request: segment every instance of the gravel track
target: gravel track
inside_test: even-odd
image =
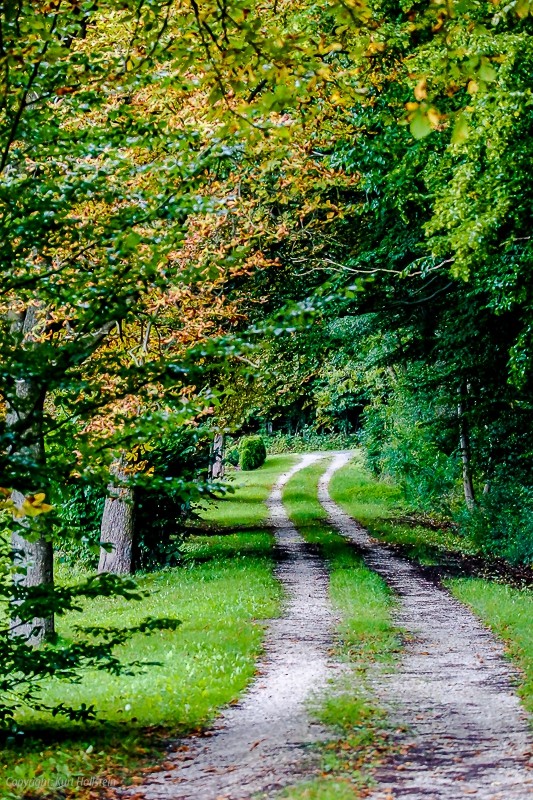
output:
[[[124,794],[150,800],[230,800],[241,800],[259,795],[270,797],[276,791],[316,771],[316,756],[311,745],[327,737],[327,732],[309,719],[305,705],[315,691],[325,687],[329,678],[340,668],[330,657],[335,619],[328,601],[328,575],[324,563],[305,543],[289,520],[282,504],[282,488],[296,472],[321,458],[324,454],[308,454],[278,480],[269,498],[270,524],[276,534],[278,566],[275,573],[287,595],[283,617],[270,621],[265,640],[265,657],[259,665],[259,675],[240,703],[224,711],[207,735],[189,737],[177,743],[167,760],[173,762],[174,768],[149,775],[144,784]]]
[[[350,453],[337,454],[320,480],[319,499],[328,515],[329,524],[357,546],[369,567],[379,573],[398,596],[399,604],[394,622],[406,632],[406,648],[396,671],[376,675],[373,688],[386,709],[395,732],[393,738],[403,754],[393,758],[376,772],[377,789],[370,795],[373,800],[404,798],[410,800],[463,800],[470,797],[480,800],[531,800],[533,796],[533,777],[531,769],[532,743],[525,714],[513,689],[517,676],[503,654],[503,647],[472,613],[446,591],[425,579],[417,567],[369,537],[368,532],[341,510],[329,497],[328,486],[332,475],[350,460]]]

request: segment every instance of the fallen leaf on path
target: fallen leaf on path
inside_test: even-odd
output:
[[[250,752],[251,751],[257,747],[261,742],[265,741],[265,738],[258,740],[253,743],[250,748]]]

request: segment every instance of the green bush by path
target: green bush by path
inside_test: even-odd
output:
[[[262,466],[266,459],[267,453],[264,441],[261,436],[248,436],[240,440],[239,447],[239,461],[242,471],[254,470]]]
[[[354,449],[358,444],[358,437],[354,434],[331,433],[327,434],[318,433],[311,428],[304,428],[300,433],[292,434],[277,433],[272,435],[264,435],[267,451],[272,454],[291,453],[319,452]]]
[[[489,493],[481,495],[473,510],[464,509],[455,517],[464,536],[475,544],[485,556],[499,555],[514,564],[533,564],[533,486],[526,487],[518,482],[513,483],[512,479],[494,481]]]
[[[239,451],[237,447],[231,447],[227,452],[225,456],[225,462],[236,468],[239,464]]]
[[[323,771],[328,775],[286,790],[283,796],[295,800],[351,800],[359,795],[356,789],[370,785],[372,763],[386,745],[379,728],[383,713],[371,695],[365,679],[368,670],[375,661],[391,665],[393,656],[400,646],[399,632],[393,626],[391,616],[395,600],[384,581],[365,566],[361,558],[345,539],[325,524],[325,513],[317,498],[317,484],[326,464],[321,461],[297,473],[287,484],[283,497],[289,515],[306,541],[318,546],[329,567],[331,600],[341,619],[338,630],[337,654],[350,664],[350,673],[339,681],[327,695],[317,700],[316,714],[321,721],[332,728],[336,738],[323,748]]]
[[[88,674],[79,685],[67,685],[51,680],[46,688],[46,702],[96,703],[101,721],[82,726],[41,713],[28,713],[17,720],[25,736],[8,744],[0,754],[4,767],[0,773],[0,797],[4,800],[26,797],[58,798],[87,795],[88,789],[76,786],[79,778],[107,778],[121,781],[144,764],[156,764],[163,759],[164,738],[200,728],[211,721],[219,708],[237,698],[254,675],[256,659],[260,651],[263,632],[262,620],[277,615],[281,591],[273,576],[272,536],[257,527],[269,513],[263,502],[278,475],[294,460],[290,457],[272,459],[261,469],[247,475],[245,484],[217,508],[210,508],[204,517],[220,525],[251,524],[246,532],[192,536],[185,544],[185,565],[142,576],[139,584],[150,592],[141,602],[124,602],[117,598],[87,602],[82,614],[70,613],[59,621],[59,634],[65,638],[71,637],[74,624],[130,625],[147,616],[165,614],[183,620],[179,630],[136,638],[123,648],[123,658],[161,662],[138,675],[115,677],[97,672]],[[38,778],[40,783],[30,793],[23,784]],[[66,581],[65,566],[58,577]]]

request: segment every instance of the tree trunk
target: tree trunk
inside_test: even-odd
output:
[[[116,485],[111,483],[108,488],[109,495],[106,499],[102,516],[100,542],[112,546],[111,550],[101,547],[98,569],[98,573],[131,574],[132,570],[132,556],[134,529],[134,508],[133,493],[131,488]],[[120,482],[125,479],[125,473],[120,465],[112,471]]]
[[[459,388],[459,400],[457,410],[459,425],[459,438],[462,463],[463,485],[465,500],[467,506],[471,511],[475,505],[475,496],[471,468],[468,424],[465,416],[464,405],[465,387]]]
[[[21,377],[16,381],[14,391],[7,396],[6,428],[11,434],[10,456],[16,484],[22,488],[20,477],[28,474],[43,475],[45,463],[45,454],[43,434],[43,422],[45,391],[38,383],[28,377]],[[15,574],[14,581],[25,587],[53,585],[53,544],[42,534],[34,540],[25,538],[24,532],[32,527],[30,521],[23,518],[19,523],[19,528],[12,531],[12,548],[14,565],[24,570]],[[33,622],[22,623],[17,619],[15,610],[11,625],[12,634],[24,636],[33,646],[54,634],[54,621],[53,614],[45,618],[35,618]],[[33,306],[12,317],[11,331],[20,336],[21,344],[32,347],[32,337],[37,321],[37,311]],[[25,494],[17,490],[12,495],[15,505],[22,505]],[[42,485],[25,487],[24,492],[42,491]]]
[[[14,566],[24,568],[24,572],[15,574],[14,581],[26,587],[53,585],[53,544],[42,535],[34,541],[29,541],[20,533],[12,532],[12,546]],[[55,630],[53,614],[44,618],[34,618],[32,622],[21,623],[16,616],[16,609],[11,622],[11,630],[13,635],[22,636],[26,639],[28,644],[35,645],[53,637]],[[13,499],[17,505],[23,502],[24,496],[17,492],[13,492]]]
[[[215,434],[212,449],[210,471],[210,477],[213,479],[220,479],[224,477],[224,464],[223,460],[224,452],[224,435],[220,433]]]

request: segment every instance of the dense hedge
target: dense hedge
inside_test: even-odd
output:
[[[317,432],[310,428],[306,428],[298,434],[285,434],[279,433],[265,437],[266,444],[268,453],[272,454],[343,450],[355,449],[359,445],[357,434],[348,435],[340,433],[323,434]]]
[[[239,451],[238,447],[232,447],[227,450],[225,457],[225,461],[236,468],[239,464]]]

